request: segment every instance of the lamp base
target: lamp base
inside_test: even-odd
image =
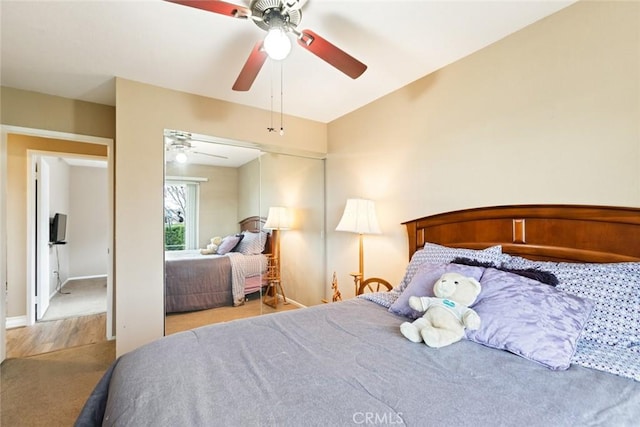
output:
[[[363,273],[359,272],[353,272],[349,274],[353,277],[354,281],[355,290],[354,295],[358,296],[358,290],[361,282],[363,278]]]
[[[277,309],[279,301],[279,297],[278,290],[282,296],[283,304],[288,304],[284,290],[280,280],[278,279],[272,279],[268,281],[263,298],[263,303],[275,309]]]

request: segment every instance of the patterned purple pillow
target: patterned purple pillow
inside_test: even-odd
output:
[[[488,262],[500,267],[504,258],[502,251],[501,245],[494,246],[481,250],[477,250],[461,248],[454,248],[427,242],[423,248],[414,253],[406,270],[405,275],[400,284],[393,290],[401,293],[408,286],[421,264],[425,263],[438,264],[444,264],[449,263],[456,258],[463,257],[483,262]]]
[[[238,244],[234,251],[242,253],[244,255],[256,255],[261,254],[264,250],[267,238],[267,234],[264,232],[258,232],[244,231],[242,234],[243,238]]]
[[[591,300],[594,304],[594,309],[579,339],[577,349],[572,359],[572,363],[630,378],[640,381],[640,262],[622,262],[618,263],[588,264],[558,263],[554,271],[560,282],[558,288],[574,295]]]
[[[569,368],[572,357],[576,350],[576,344],[593,308],[593,302],[570,294],[528,278],[488,267],[481,278],[482,290],[476,302],[472,307],[478,314],[481,320],[481,328],[474,331],[466,330],[466,338],[489,347],[505,350],[541,364],[551,369],[561,370]]]
[[[609,345],[628,347],[633,344],[640,345],[640,263],[586,263],[582,264],[574,263],[560,263],[552,270],[559,280],[558,288],[571,294],[593,301],[595,305],[593,314],[585,328],[582,338]]]
[[[217,250],[217,255],[224,255],[234,249],[242,239],[243,236],[234,235],[230,235],[225,237],[219,246]]]
[[[469,266],[460,264],[439,264],[423,263],[419,268],[409,284],[396,300],[389,308],[390,312],[412,319],[416,319],[424,314],[411,308],[408,303],[411,296],[434,296],[433,290],[433,286],[442,274],[449,272],[457,273],[480,280],[485,269],[482,267]]]
[[[388,309],[397,299],[399,294],[395,292],[384,291],[382,292],[368,292],[358,295],[358,299],[359,298],[371,301]]]

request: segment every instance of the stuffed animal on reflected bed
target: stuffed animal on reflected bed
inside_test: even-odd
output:
[[[481,290],[481,285],[476,279],[456,273],[445,273],[434,284],[434,297],[422,297],[412,296],[409,300],[409,304],[413,309],[425,313],[413,322],[404,322],[400,327],[401,333],[412,342],[423,342],[430,347],[439,348],[452,344],[460,340],[464,335],[465,327],[472,330],[480,328],[480,319],[477,313],[468,306],[474,303]]]
[[[219,246],[222,242],[222,238],[218,236],[217,237],[211,238],[209,243],[205,249],[201,249],[200,253],[204,255],[209,254],[216,254]]]

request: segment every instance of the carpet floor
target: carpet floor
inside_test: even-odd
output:
[[[107,281],[106,277],[71,280],[62,288],[62,292],[57,292],[50,300],[49,306],[41,320],[46,321],[56,320],[70,317],[85,316],[105,312],[107,308]]]
[[[293,303],[283,304],[279,304],[277,310],[261,302],[260,295],[250,295],[244,305],[233,307],[220,307],[211,309],[192,312],[167,314],[165,318],[165,335],[170,335],[179,332],[211,324],[218,323],[282,311],[299,309],[301,307]]]
[[[105,341],[38,355],[5,360],[0,367],[0,425],[13,427],[72,426],[88,397],[108,367],[115,359],[115,341]],[[209,324],[278,311],[300,308],[293,304],[280,305],[276,311],[257,300],[252,300],[240,307],[229,307],[225,310],[221,308],[199,312],[167,316],[167,334]]]
[[[28,426],[32,427],[45,426],[72,426],[87,398],[108,367],[115,359],[115,341],[109,341],[23,358],[5,360],[0,367],[0,425],[17,427]]]

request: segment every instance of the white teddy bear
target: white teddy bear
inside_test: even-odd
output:
[[[201,249],[200,253],[204,255],[209,254],[216,254],[217,250],[223,239],[221,237],[217,236],[218,237],[211,238],[209,243],[205,249]]]
[[[431,347],[438,348],[446,346],[456,342],[463,338],[465,327],[472,330],[480,328],[480,319],[477,313],[468,306],[474,303],[481,290],[481,285],[476,279],[456,273],[445,273],[436,282],[433,289],[436,297],[422,297],[412,296],[409,300],[409,305],[415,310],[424,312],[423,316],[412,322],[404,322],[400,327],[401,333],[412,342],[422,342]]]

